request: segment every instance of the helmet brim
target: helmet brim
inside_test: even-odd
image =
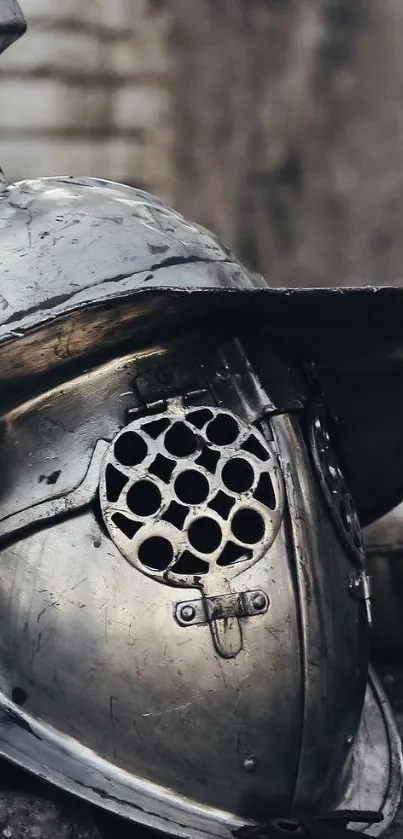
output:
[[[29,388],[42,389],[45,376],[47,387],[53,386],[55,375],[61,380],[98,362],[151,341],[159,343],[178,334],[195,332],[211,339],[213,332],[245,333],[261,331],[265,347],[270,343],[282,350],[290,361],[315,363],[331,412],[335,416],[340,458],[363,525],[379,518],[403,499],[403,474],[400,458],[403,447],[403,288],[318,289],[226,288],[201,287],[207,265],[191,266],[196,288],[187,287],[188,267],[180,264],[156,273],[151,281],[137,275],[135,288],[125,280],[103,288],[93,300],[81,294],[48,308],[40,308],[21,317],[16,331],[9,322],[0,327],[0,382],[5,400],[7,390],[15,394],[29,382]],[[229,281],[234,265],[222,263],[207,270],[216,270]]]

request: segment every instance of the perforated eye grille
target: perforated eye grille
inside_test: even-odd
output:
[[[321,485],[333,519],[343,541],[355,561],[362,564],[365,557],[364,553],[361,528],[355,505],[337,461],[324,415],[320,410],[312,416],[310,427],[311,442],[313,457]]]
[[[152,418],[135,420],[118,434],[106,455],[100,486],[101,510],[110,535],[124,556],[144,573],[174,585],[193,585],[209,575],[222,573],[228,579],[259,559],[266,551],[274,539],[280,524],[283,506],[282,480],[274,453],[260,432],[244,423],[231,412],[208,407],[181,411],[175,406]]]

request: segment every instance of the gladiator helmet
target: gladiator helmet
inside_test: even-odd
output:
[[[356,365],[371,365],[371,388],[377,376],[383,381],[394,329],[375,344],[369,327],[379,311],[369,291],[334,292],[277,290],[246,270],[214,236],[141,190],[102,180],[53,177],[4,185],[0,198],[0,376],[2,397],[0,452],[2,483],[0,514],[0,756],[68,792],[137,823],[188,839],[310,832],[319,836],[326,822],[376,837],[391,823],[399,803],[402,777],[400,743],[389,705],[368,660],[371,601],[359,520],[368,521],[380,505],[379,485],[368,482],[368,454],[372,452],[371,469],[388,467],[376,452],[380,424],[365,425],[363,390],[357,391]],[[389,475],[388,493],[400,495],[395,473]],[[366,312],[364,330],[357,329],[356,307]],[[2,2],[6,15],[17,15],[16,3]],[[380,306],[390,306],[390,297],[379,293]]]

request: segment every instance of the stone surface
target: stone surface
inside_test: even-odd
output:
[[[0,797],[0,837],[7,839],[100,839],[100,835],[91,818],[90,814],[82,807],[75,802],[69,801],[62,805],[26,792],[16,792],[12,790],[2,790]]]

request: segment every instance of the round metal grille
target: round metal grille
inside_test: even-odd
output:
[[[231,412],[208,407],[188,410],[175,404],[153,418],[137,419],[124,428],[112,442],[105,458],[100,485],[100,504],[106,526],[113,540],[127,560],[144,573],[170,585],[195,586],[216,590],[217,576],[227,582],[263,556],[276,536],[283,513],[283,484],[277,460],[270,446],[260,432],[244,423]]]

